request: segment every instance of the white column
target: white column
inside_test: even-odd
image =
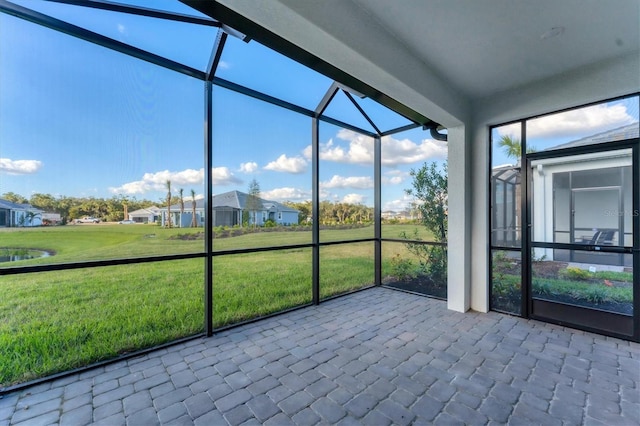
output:
[[[472,213],[469,219],[471,226],[471,256],[470,260],[471,292],[471,309],[478,312],[489,312],[489,280],[488,261],[489,233],[487,228],[489,221],[490,208],[488,200],[489,176],[489,131],[486,125],[478,126],[475,122],[470,131],[472,137],[469,147],[469,157],[470,174],[474,177],[470,180],[471,202],[469,209]]]
[[[468,130],[463,125],[458,127],[448,128],[448,285],[448,309],[460,312],[466,312],[471,307],[471,278],[470,274],[471,252],[471,213],[470,208],[471,178],[469,168],[470,162]]]

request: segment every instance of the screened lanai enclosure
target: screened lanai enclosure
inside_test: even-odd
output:
[[[497,246],[512,247],[518,247],[521,240],[521,226],[518,221],[521,219],[520,210],[520,184],[521,177],[520,166],[511,165],[497,167],[492,169],[491,187],[492,191],[492,243]]]
[[[569,110],[498,126],[492,129],[491,208],[492,249],[491,298],[492,309],[621,336],[632,336],[637,332],[638,286],[637,267],[640,189],[638,130],[639,96],[631,95]],[[611,124],[593,124],[586,120],[579,123],[584,129],[578,128],[579,138],[563,137],[558,124],[564,120],[576,122],[574,117],[608,110],[617,110],[622,114]],[[560,135],[546,136],[555,128]],[[520,223],[528,223],[526,230],[522,230]]]
[[[42,377],[137,354],[144,350],[222,329],[383,283],[407,291],[446,298],[446,280],[431,278],[427,247],[446,251],[446,242],[437,242],[414,213],[423,201],[409,195],[413,173],[427,163],[446,171],[446,133],[438,124],[328,65],[299,53],[294,60],[276,51],[298,52],[277,39],[266,37],[273,49],[177,1],[143,2],[0,0],[0,116],[1,198],[61,218],[45,227],[0,227],[0,251],[22,253],[37,248],[47,256],[0,263],[0,390],[6,391]],[[214,226],[212,196],[237,190],[249,198],[245,217],[233,205],[216,207],[235,214],[228,226]],[[276,203],[298,212],[297,223],[277,224]],[[511,218],[505,218],[500,238],[518,238]],[[164,213],[201,219],[161,223]],[[400,219],[382,221],[381,211],[392,211]],[[152,216],[153,220],[133,220],[133,212]],[[250,217],[265,213],[262,222]]]

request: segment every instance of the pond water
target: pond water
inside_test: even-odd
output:
[[[52,255],[50,252],[44,250],[30,249],[3,248],[0,248],[0,263],[9,262],[13,262],[32,259],[44,257],[48,257]]]

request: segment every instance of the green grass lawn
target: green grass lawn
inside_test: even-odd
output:
[[[102,225],[85,224],[54,227],[30,228],[0,228],[0,247],[43,249],[56,253],[53,257],[21,261],[20,263],[0,263],[0,268],[40,264],[63,263],[138,257],[204,252],[204,241],[172,239],[181,234],[200,233],[203,229],[179,228],[166,229],[155,225]],[[310,230],[300,232],[274,232],[252,233],[229,238],[214,239],[213,245],[214,251],[279,246],[311,243],[312,237]],[[373,238],[373,226],[344,230],[320,230],[320,242],[352,240]],[[417,225],[382,225],[382,238],[399,238],[401,231],[411,235]],[[420,237],[428,241],[432,239],[430,235],[423,227],[420,231]]]
[[[568,277],[562,271],[554,278],[533,276],[532,288],[534,297],[546,298],[567,303],[576,303],[582,306],[590,305],[597,308],[600,304],[611,302],[629,306],[620,306],[621,313],[628,309],[632,309],[633,301],[633,273],[627,272],[601,271],[593,273],[579,269],[582,279]],[[493,300],[494,308],[520,314],[521,286],[521,276],[510,273],[493,272]],[[604,284],[606,279],[629,284],[622,286],[608,286]]]
[[[0,384],[6,385],[27,380],[114,357],[120,354],[200,332],[203,328],[203,260],[175,261],[6,276],[0,277],[3,295],[0,305]]]
[[[0,276],[2,295],[0,302],[0,386],[6,386],[92,363],[203,331],[204,259],[181,260]],[[214,327],[220,327],[311,302],[311,248],[227,255],[214,257],[213,288]],[[171,239],[177,235],[197,231],[189,229],[165,229],[151,225],[79,225],[45,228],[12,228],[0,230],[0,247],[35,248],[55,252],[51,257],[0,264],[0,268],[5,267],[203,252],[204,241]],[[374,280],[373,242],[321,247],[321,299],[373,284]],[[311,232],[268,232],[214,240],[214,250],[221,250],[311,243]],[[359,239],[373,237],[373,227],[345,230],[322,230],[322,241]],[[383,248],[383,271],[388,265],[388,259],[397,252],[405,253],[403,243],[384,243]],[[414,225],[387,225],[383,230],[386,237],[397,238],[401,231],[413,232]]]

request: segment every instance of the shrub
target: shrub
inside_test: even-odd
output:
[[[405,281],[416,277],[415,270],[411,259],[402,258],[400,254],[397,254],[391,258],[392,274],[400,281]]]
[[[544,281],[545,282],[535,282],[533,288],[534,292],[540,295],[549,295],[553,293],[552,288],[552,287],[548,282]]]
[[[598,286],[594,286],[577,296],[583,298],[592,303],[597,304],[602,303],[608,300],[608,294],[607,289]]]
[[[509,297],[514,295],[520,292],[520,287],[518,282],[512,279],[494,279],[492,283],[492,293],[496,296],[500,296]]]
[[[444,244],[430,246],[409,242],[405,244],[408,250],[420,259],[420,266],[423,271],[427,271],[434,282],[440,285],[446,285],[447,279],[447,245],[448,211],[447,201],[448,197],[448,184],[447,165],[445,161],[440,171],[435,162],[429,164],[425,163],[420,169],[409,171],[412,178],[412,185],[411,189],[405,189],[405,193],[409,196],[415,197],[417,201],[416,206],[420,212],[422,225],[433,234],[435,242]],[[416,230],[414,234],[414,239],[420,241]],[[408,239],[403,231],[401,238]]]
[[[561,277],[566,279],[584,281],[588,280],[593,276],[588,271],[575,267],[568,267],[559,273]]]
[[[432,245],[421,243],[422,239],[418,235],[418,230],[415,228],[413,236],[409,237],[404,230],[400,235],[401,238],[407,240],[414,240],[405,242],[406,249],[417,258],[419,262],[419,273],[429,275],[434,282],[440,285],[446,285],[447,277],[447,247],[439,245]]]

